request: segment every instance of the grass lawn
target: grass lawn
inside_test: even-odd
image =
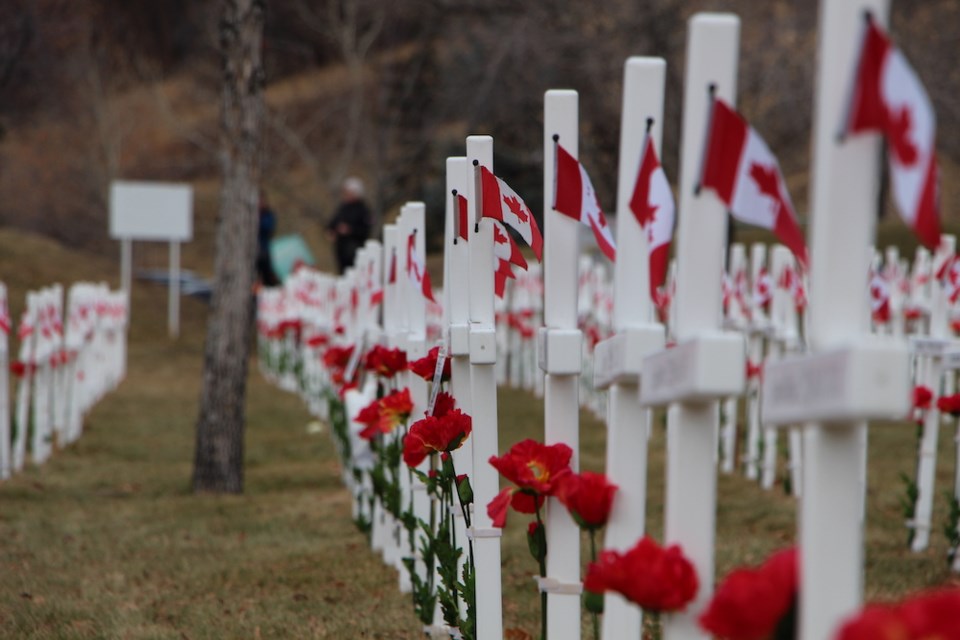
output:
[[[299,399],[268,386],[254,370],[250,377],[246,453],[246,494],[232,497],[193,496],[189,491],[205,314],[202,304],[184,301],[182,338],[174,343],[165,338],[165,290],[138,283],[134,303],[128,378],[91,413],[79,443],[55,454],[43,468],[32,468],[0,485],[0,638],[421,638],[408,599],[397,592],[395,571],[384,567],[351,523],[349,497],[342,487],[329,434],[308,435],[304,427],[311,419]],[[941,531],[953,476],[952,425],[943,429],[935,511],[937,523],[929,552],[910,554],[898,502],[903,493],[899,473],[913,473],[915,434],[911,425],[878,425],[871,432],[866,582],[868,599],[886,598],[950,580],[945,561],[946,541]],[[720,478],[717,520],[717,563],[720,576],[738,564],[757,561],[795,539],[796,503],[779,490],[766,492],[738,475]],[[39,239],[0,232],[0,267],[11,289],[11,307],[20,308],[25,287],[52,281],[58,272],[91,278],[116,277],[114,261],[83,258]],[[504,538],[504,616],[508,637],[522,638],[537,631],[536,599],[529,575],[535,570],[523,537],[525,521],[514,514]],[[521,391],[503,390],[500,396],[501,449],[523,437],[542,437],[542,403]],[[658,538],[662,531],[664,432],[658,415],[650,452],[648,530]],[[605,427],[584,413],[582,421],[582,463],[585,468],[602,469]],[[53,252],[52,265],[13,269],[41,249]]]

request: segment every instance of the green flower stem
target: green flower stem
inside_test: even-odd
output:
[[[596,529],[592,528],[589,528],[590,549],[592,562],[596,562],[597,558]],[[595,612],[591,612],[594,640],[599,640],[600,636],[600,632],[599,615]]]
[[[541,640],[547,640],[548,601],[547,593],[541,590],[540,594],[541,608]],[[538,558],[538,561],[541,577],[546,577],[547,573],[546,566],[546,553],[543,553],[541,558]],[[539,506],[536,509],[536,519],[539,527],[544,527]]]

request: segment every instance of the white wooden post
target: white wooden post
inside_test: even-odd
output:
[[[477,640],[501,640],[503,636],[500,529],[494,527],[485,507],[499,492],[498,472],[487,462],[491,456],[499,455],[497,426],[496,347],[494,304],[493,220],[479,218],[477,186],[474,162],[493,171],[493,139],[489,136],[470,136],[465,140],[468,162],[467,191],[470,224],[474,224],[469,243],[469,345],[471,392],[473,415],[474,480],[475,510],[470,534],[473,538],[476,564]]]
[[[869,336],[868,293],[864,281],[872,250],[876,219],[875,205],[879,186],[879,138],[860,134],[841,142],[836,135],[844,117],[862,33],[865,10],[871,10],[875,19],[885,24],[888,11],[887,0],[866,0],[856,3],[822,0],[820,5],[819,72],[814,113],[813,173],[811,183],[809,344],[814,355],[787,359],[768,365],[762,407],[771,424],[807,423],[804,434],[804,483],[799,526],[802,583],[800,589],[799,636],[804,640],[820,640],[833,636],[841,622],[859,608],[863,596],[863,524],[861,516],[865,497],[861,471],[868,419],[902,417],[910,407],[909,353],[901,340]]]
[[[664,617],[664,638],[668,640],[707,639],[696,621],[713,592],[716,501],[716,455],[719,398],[743,393],[745,370],[745,347],[742,335],[721,333],[721,280],[719,273],[724,257],[727,219],[725,208],[711,191],[697,192],[709,111],[713,107],[707,90],[712,86],[717,96],[732,104],[736,94],[736,76],[740,20],[733,14],[696,13],[689,22],[680,176],[680,200],[677,245],[676,332],[677,346],[646,358],[639,399],[646,406],[668,405],[665,525],[665,543],[680,545],[695,567],[700,581],[700,591],[684,612]]]
[[[12,319],[9,315],[8,308],[7,290],[5,284],[0,283],[0,311],[9,325],[5,328],[0,328],[0,481],[9,478],[11,474],[11,447],[9,377],[9,349],[8,332],[13,325]]]
[[[663,103],[667,63],[661,58],[630,57],[625,63],[617,199],[617,243],[620,248],[614,268],[613,336],[597,345],[594,356],[595,384],[609,389],[607,424],[607,476],[618,488],[605,532],[604,548],[623,551],[630,548],[645,531],[647,476],[647,448],[652,412],[639,404],[638,383],[644,356],[665,346],[664,326],[654,323],[649,287],[649,249],[647,237],[629,206],[638,173],[645,136],[649,135],[656,150],[661,150]],[[642,627],[642,611],[618,594],[609,591],[604,597],[603,638],[640,638]]]
[[[446,335],[448,354],[451,359],[451,392],[459,408],[466,414],[473,415],[473,407],[471,391],[471,370],[469,358],[469,250],[468,243],[456,237],[455,219],[460,214],[453,202],[453,190],[466,199],[473,168],[466,157],[449,157],[446,162],[447,208],[444,249],[444,312],[447,320]],[[452,453],[455,469],[458,474],[466,474],[474,483],[474,437],[466,439],[461,447]],[[458,576],[462,574],[463,564],[469,560],[466,523],[462,511],[455,507],[454,514],[456,536],[464,551],[458,565]],[[473,230],[473,221],[469,219],[463,232],[469,237]],[[462,603],[462,615],[466,614],[466,603]]]
[[[540,329],[538,340],[540,367],[545,373],[545,444],[564,443],[573,449],[572,467],[576,472],[579,462],[579,375],[581,368],[581,334],[577,326],[577,305],[580,223],[554,210],[552,206],[555,174],[555,137],[575,158],[578,153],[578,94],[571,90],[550,90],[545,93],[544,114],[544,326]],[[548,498],[545,522],[548,552],[546,561],[547,579],[540,581],[540,590],[546,592],[548,604],[547,636],[555,639],[580,638],[580,533],[577,525],[557,498]]]
[[[408,315],[408,336],[406,341],[408,360],[413,361],[427,355],[426,332],[426,315],[427,301],[422,292],[407,274],[405,269],[402,276],[408,288],[405,303]],[[425,206],[423,202],[409,202],[404,207],[404,214],[400,226],[403,246],[405,253],[409,234],[413,234],[415,239],[413,251],[425,267]],[[409,372],[409,385],[414,407],[411,416],[411,423],[424,415],[427,408],[428,396],[428,381]],[[412,501],[414,514],[418,519],[428,522],[431,506],[425,485],[418,477],[413,477],[411,481]],[[420,550],[423,534],[418,527],[414,535],[416,550],[413,555],[417,558],[417,570],[425,580],[427,568],[422,562]],[[429,470],[429,461],[424,461],[419,470],[427,474]]]
[[[761,365],[763,361],[763,337],[762,333],[766,319],[762,309],[756,303],[755,294],[761,270],[765,265],[766,251],[765,245],[756,242],[751,248],[749,265],[750,269],[750,286],[746,294],[749,298],[746,302],[750,311],[750,320],[747,324],[748,328],[747,346],[748,350],[748,361],[755,365]],[[749,479],[755,480],[760,477],[760,445],[763,435],[761,431],[759,403],[759,378],[747,381],[747,393],[745,398],[747,419],[747,465],[746,474]]]
[[[929,545],[931,531],[940,422],[940,413],[935,404],[925,412],[919,446],[916,484],[917,492],[913,521],[907,525],[915,529],[910,548],[915,552],[924,551]],[[929,338],[914,340],[918,348],[917,356],[918,382],[930,388],[936,398],[940,396],[944,373],[943,354],[954,342],[948,337],[947,312],[949,292],[938,281],[931,284]],[[956,248],[956,237],[944,234],[933,267],[935,274],[943,262],[953,256]]]
[[[771,319],[773,335],[770,360],[782,359],[785,355],[798,353],[800,345],[796,307],[792,290],[781,284],[784,272],[788,269],[793,270],[794,276],[799,277],[792,254],[788,248],[782,245],[775,245],[771,253],[771,276],[774,282],[773,297],[771,304]],[[789,430],[789,455],[788,470],[790,474],[790,495],[801,496],[802,448],[802,433],[799,427],[791,426]],[[771,429],[771,425],[764,425],[764,429]]]
[[[180,241],[172,240],[169,247],[169,275],[168,308],[168,328],[170,336],[175,338],[179,336],[180,326],[180,293],[181,289],[180,282]]]

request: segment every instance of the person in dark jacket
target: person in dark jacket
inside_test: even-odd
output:
[[[326,227],[329,235],[333,241],[338,268],[341,274],[349,267],[353,265],[356,252],[366,241],[371,230],[372,223],[371,214],[363,199],[363,183],[359,178],[351,177],[345,180],[342,187],[341,203]]]
[[[270,253],[270,245],[276,229],[276,215],[270,207],[264,194],[261,194],[260,199],[257,244],[256,269],[259,281],[263,286],[276,286],[280,284],[279,280],[274,270]]]

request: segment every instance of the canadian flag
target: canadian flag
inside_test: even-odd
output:
[[[584,166],[557,142],[556,147],[556,161],[554,203],[555,210],[574,219],[591,228],[598,246],[607,258],[614,262],[616,253],[615,242],[605,216],[599,204],[597,196]]]
[[[538,261],[542,259],[543,240],[538,226],[530,209],[513,189],[484,166],[479,166],[481,185],[481,215],[498,221],[515,230],[525,242],[533,251]]]
[[[771,275],[764,266],[759,271],[756,281],[753,288],[753,303],[755,308],[759,308],[767,311],[772,300],[772,293],[773,285]]]
[[[513,279],[516,277],[511,267],[511,263],[503,260],[498,260],[498,266],[494,274],[495,294],[498,298],[504,298],[506,283],[508,279]]]
[[[407,241],[407,273],[411,280],[421,291],[424,297],[432,302],[436,302],[433,292],[431,283],[430,276],[426,269],[422,258],[415,248],[416,232],[409,234]]]
[[[938,193],[938,168],[935,153],[936,122],[933,107],[918,77],[905,58],[873,19],[868,18],[850,103],[850,109],[844,128],[846,133],[879,132],[885,136],[889,147],[888,157],[893,194],[901,216],[914,231],[923,244],[932,250],[936,248],[940,240]]]
[[[525,270],[527,269],[528,265],[519,248],[502,224],[495,222],[493,226],[494,244],[494,254],[500,262],[506,262],[517,266]]]
[[[778,286],[788,291],[794,299],[795,306],[798,312],[803,311],[806,305],[806,294],[802,276],[797,272],[793,266],[788,264],[784,268],[781,273],[778,280]]]
[[[387,280],[388,284],[395,284],[396,280],[397,262],[396,249],[394,246],[391,256],[389,267]],[[331,290],[332,292],[332,299],[336,299],[336,294],[335,290]]]
[[[669,264],[669,251],[672,238],[675,218],[675,205],[669,184],[661,165],[652,139],[647,134],[641,157],[641,162],[635,186],[629,205],[637,220],[647,235],[649,254],[650,290],[652,300],[657,301],[664,293],[660,290],[665,281]]]
[[[807,249],[788,193],[776,159],[764,141],[742,117],[721,99],[714,99],[701,184],[714,190],[736,219],[771,230],[794,254],[802,266],[807,264]]]
[[[871,302],[872,317],[875,324],[886,324],[891,320],[890,293],[888,282],[878,273],[873,273],[870,282],[869,287]]]
[[[457,238],[468,241],[468,200],[454,189],[453,194],[453,201],[455,221],[455,241]]]

